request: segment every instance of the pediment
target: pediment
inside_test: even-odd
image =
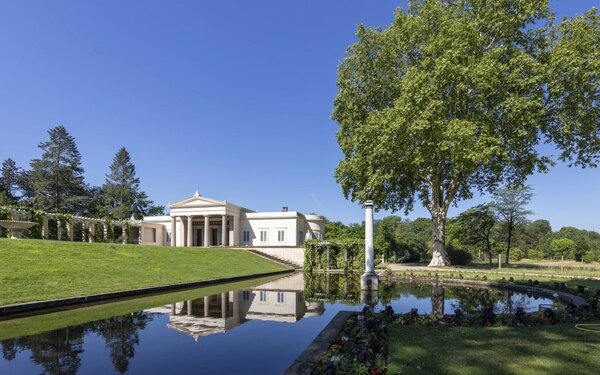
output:
[[[227,203],[225,202],[212,199],[208,198],[198,195],[193,196],[188,198],[174,203],[169,206],[171,208],[182,208],[189,207],[206,206],[223,205]]]

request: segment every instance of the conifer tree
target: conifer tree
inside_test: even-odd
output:
[[[84,170],[81,165],[81,157],[73,137],[69,134],[64,126],[60,125],[48,131],[50,140],[40,143],[38,147],[42,150],[42,158],[32,160],[31,165],[32,170],[29,176],[31,186],[35,195],[34,204],[41,209],[51,212],[78,214],[86,200],[86,187],[84,181]]]
[[[162,213],[163,207],[154,207],[152,201],[148,199],[147,193],[140,191],[140,180],[136,176],[135,166],[132,162],[129,152],[122,146],[115,155],[103,187],[103,194],[109,216],[115,219],[122,220],[128,219],[133,216],[139,218],[145,215]]]

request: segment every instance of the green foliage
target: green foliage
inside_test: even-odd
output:
[[[346,225],[339,221],[333,222],[327,220],[325,226],[324,234],[324,238],[349,239],[357,239],[364,238],[365,229],[364,222],[360,224],[354,223]]]
[[[529,251],[527,255],[528,258],[534,260],[540,260],[544,258],[544,254],[542,251],[535,248],[530,250]]]
[[[19,200],[18,192],[20,188],[21,177],[23,173],[22,169],[17,167],[15,161],[9,158],[2,163],[0,177],[0,193],[4,197],[0,199],[0,204],[6,205],[17,204]]]
[[[329,269],[357,270],[358,271],[364,269],[364,240],[339,240],[331,239],[327,241],[317,240],[307,240],[304,244],[305,253],[304,270],[310,272],[314,269],[323,270],[327,270],[327,258],[329,253]]]
[[[35,205],[41,209],[51,212],[76,214],[81,212],[86,200],[86,188],[83,175],[84,171],[81,165],[81,156],[77,148],[74,138],[69,134],[64,126],[60,125],[47,131],[50,137],[48,141],[40,143],[38,147],[42,150],[42,157],[31,161],[31,183],[35,192]]]
[[[531,187],[527,186],[517,186],[515,187],[509,187],[498,189],[493,192],[493,200],[491,206],[501,223],[501,236],[504,238],[506,246],[505,263],[508,264],[510,257],[510,250],[515,242],[515,237],[518,228],[522,227],[527,221],[527,217],[533,213],[526,208],[533,196]]]
[[[456,201],[471,198],[474,192],[493,191],[501,184],[518,185],[536,171],[547,171],[553,162],[553,149],[546,156],[538,146],[542,142],[552,142],[559,150],[559,159],[572,161],[575,165],[594,166],[600,155],[598,60],[600,40],[598,11],[594,9],[576,18],[555,25],[547,1],[533,0],[483,2],[479,0],[453,1],[411,1],[408,10],[397,10],[393,24],[383,30],[359,26],[356,34],[358,41],[351,45],[339,66],[337,83],[340,89],[334,101],[333,119],[339,124],[337,139],[344,156],[334,173],[346,197],[359,203],[371,198],[378,208],[409,211],[418,199],[429,210],[434,224],[432,247],[434,261],[444,263],[444,222],[450,205]]]
[[[560,257],[564,257],[568,258],[570,256],[574,255],[575,249],[575,242],[568,238],[560,238],[552,241],[551,246],[554,254]]]
[[[492,263],[493,251],[497,236],[496,232],[497,222],[497,218],[493,210],[490,205],[478,205],[460,214],[456,219],[458,226],[457,236],[464,244],[477,246],[483,248],[489,262]]]
[[[165,207],[155,207],[145,192],[140,190],[140,180],[136,175],[135,167],[131,160],[129,152],[122,146],[115,155],[105,182],[102,188],[102,197],[107,209],[107,215],[112,218],[118,220],[127,220],[133,216],[139,219],[145,215],[152,214],[162,214]]]
[[[524,258],[525,258],[525,255],[524,251],[517,247],[512,247],[510,253],[510,259],[514,261],[519,261]]]
[[[350,273],[337,274],[327,273],[322,273],[304,272],[304,297],[306,301],[321,301],[325,300],[332,303],[337,302],[342,302],[348,304],[360,304],[360,280],[356,274]]]
[[[450,260],[453,265],[465,265],[471,262],[472,260],[472,254],[469,252],[463,249],[458,249],[448,245],[447,249]]]
[[[400,263],[409,260],[411,257],[410,251],[400,246],[396,234],[397,229],[401,219],[396,216],[388,216],[377,222],[374,229],[374,237],[375,255],[377,259],[382,257],[389,262]]]

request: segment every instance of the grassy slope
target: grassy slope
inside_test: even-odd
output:
[[[600,333],[585,332],[576,329],[570,324],[568,325],[518,328],[504,327],[487,328],[471,327],[467,328],[461,327],[446,328],[442,327],[426,327],[393,325],[390,330],[389,374],[458,374],[462,375],[477,374],[597,374],[600,367]]]
[[[222,284],[207,287],[129,299],[110,303],[102,303],[71,309],[38,315],[0,321],[0,340],[16,337],[32,335],[50,330],[73,326],[104,319],[114,316],[119,316],[146,309],[178,302],[197,299],[202,297],[235,290],[250,288],[282,276],[271,276],[232,283]]]
[[[228,249],[178,248],[135,245],[125,245],[115,244],[113,249],[106,243],[85,243],[31,240],[16,240],[0,239],[0,305],[22,302],[42,300],[161,285],[275,271],[285,269],[279,265],[242,250]]]

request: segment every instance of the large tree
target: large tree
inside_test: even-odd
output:
[[[32,170],[28,177],[35,196],[35,205],[46,211],[76,214],[80,213],[87,197],[83,174],[84,170],[81,165],[81,157],[73,137],[69,134],[64,126],[60,125],[47,131],[50,137],[48,141],[40,143],[38,147],[42,150],[42,158],[32,160],[31,165]]]
[[[334,102],[333,118],[339,125],[337,139],[344,156],[336,170],[336,177],[346,197],[359,202],[372,198],[379,209],[410,211],[417,199],[430,211],[433,226],[431,266],[448,265],[449,261],[445,247],[445,221],[450,205],[478,193],[491,192],[503,183],[518,185],[536,171],[546,171],[554,160],[537,146],[542,142],[552,142],[559,150],[558,158],[583,166],[594,166],[600,155],[600,116],[598,74],[600,70],[600,17],[595,8],[574,19],[555,24],[547,0],[490,1],[486,0],[411,0],[407,10],[397,10],[393,24],[383,30],[358,26],[358,41],[349,47],[338,71],[339,92]]]
[[[529,186],[521,186],[519,187],[498,189],[493,192],[493,201],[490,205],[500,219],[501,224],[506,243],[505,264],[509,263],[510,250],[515,242],[516,229],[526,223],[528,215],[533,213],[526,208],[530,201],[533,195]]]
[[[122,220],[126,220],[133,216],[139,218],[145,215],[152,214],[160,214],[164,211],[164,207],[160,206],[154,206],[152,201],[148,197],[146,193],[140,190],[140,181],[136,174],[136,170],[129,153],[124,147],[121,147],[114,156],[113,161],[110,167],[110,172],[106,175],[106,179],[102,189],[103,193],[103,197],[109,216],[115,219]]]
[[[492,263],[493,249],[495,241],[495,228],[497,223],[497,219],[495,213],[489,205],[484,204],[476,206],[461,213],[456,219],[459,227],[458,236],[462,242],[468,245],[482,246],[490,264]]]
[[[19,202],[20,196],[19,194],[21,178],[23,171],[16,165],[15,161],[9,158],[2,163],[0,175],[0,204],[15,204]]]

